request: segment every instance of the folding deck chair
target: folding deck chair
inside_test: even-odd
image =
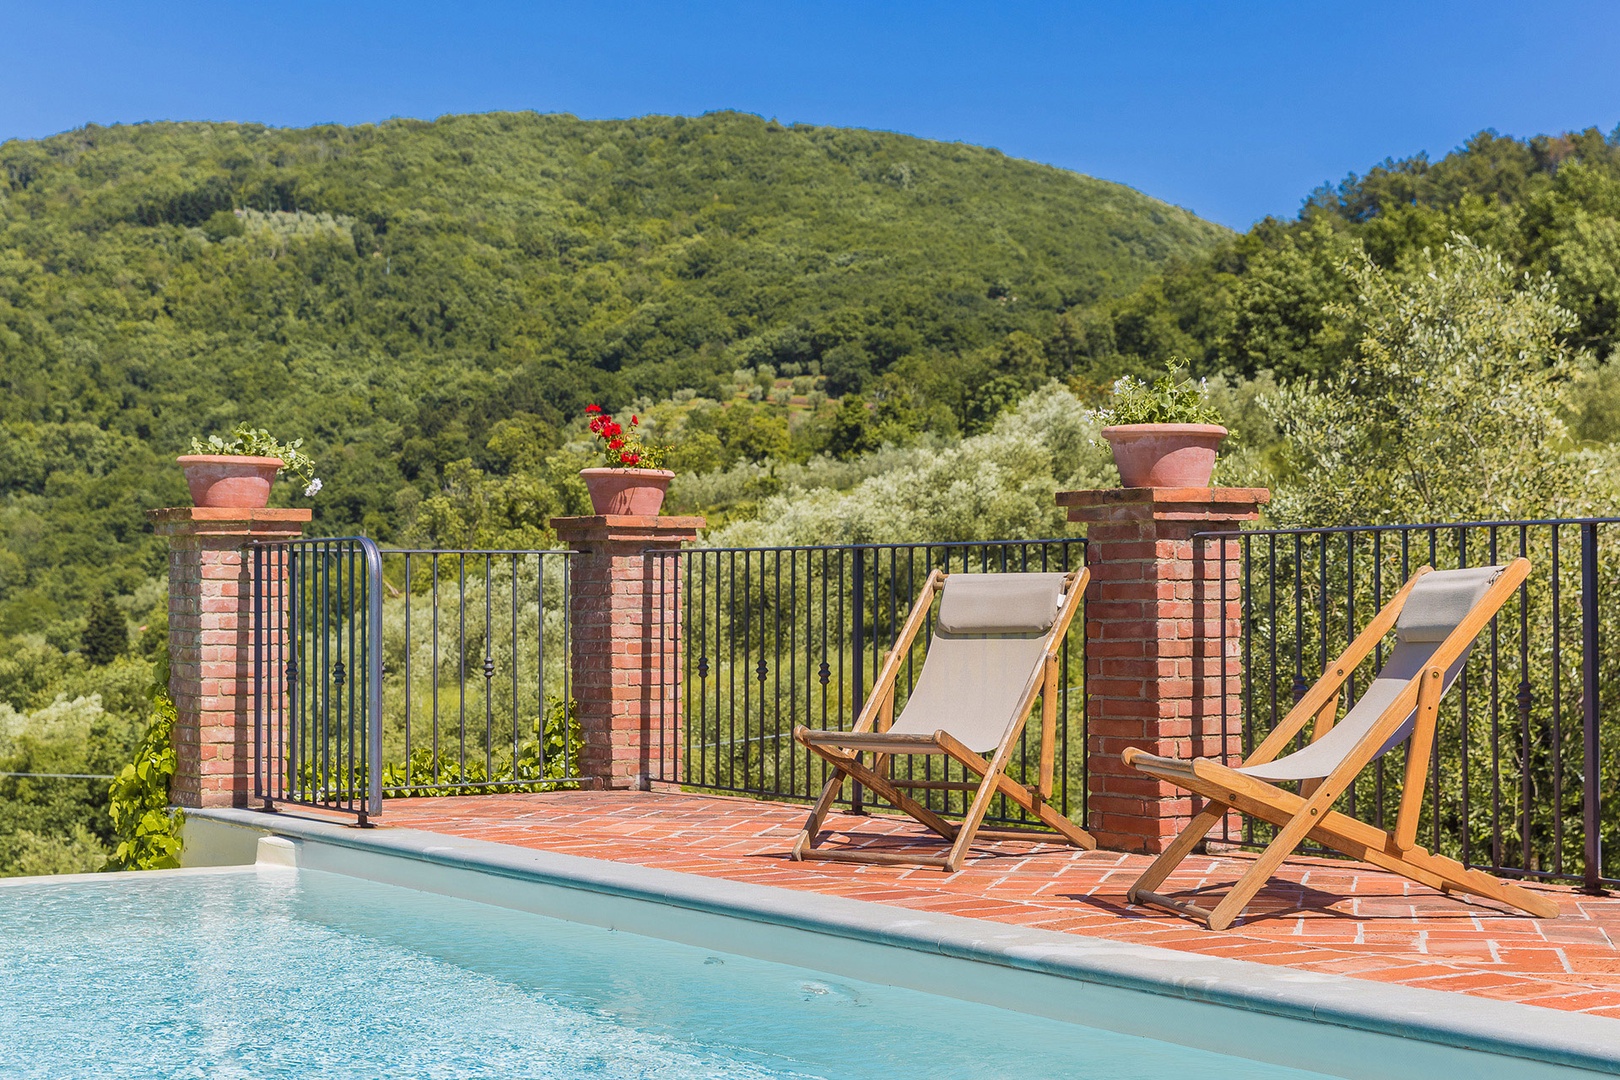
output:
[[[1044,833],[982,828],[993,795],[1003,794],[1069,842],[1088,850],[1096,846],[1093,837],[1051,806],[1060,648],[1089,579],[1088,569],[1070,573],[930,574],[881,670],[872,693],[849,731],[795,728],[794,738],[835,768],[791,851],[792,858],[941,867],[947,872],[959,870],[976,835],[1028,838]],[[951,842],[946,854],[934,857],[816,847],[821,825],[849,777]],[[1027,787],[1004,773],[1038,694],[1042,702],[1038,783]],[[938,594],[940,598],[937,623],[918,679],[898,720],[894,716],[896,678]],[[959,763],[979,780],[899,779],[890,774],[890,761],[900,755],[940,755]],[[918,789],[971,792],[971,799],[961,824],[952,823],[907,793]]]
[[[1209,758],[1182,760],[1155,756],[1133,747],[1121,754],[1126,765],[1204,796],[1209,803],[1133,885],[1127,899],[1191,915],[1216,930],[1226,930],[1281,863],[1306,839],[1437,889],[1489,898],[1540,917],[1557,917],[1557,906],[1550,900],[1416,845],[1415,840],[1441,699],[1462,670],[1475,638],[1529,574],[1530,563],[1522,557],[1507,565],[1443,571],[1421,568],[1376,616],[1261,744],[1235,769]],[[1254,863],[1212,910],[1154,892],[1230,809],[1272,823],[1280,830]],[[1332,809],[1365,766],[1409,738],[1404,780],[1395,828],[1388,832]],[[1334,719],[1344,683],[1393,627],[1397,642],[1364,694],[1336,725]],[[1311,719],[1316,720],[1311,743],[1292,753],[1277,757]],[[1276,785],[1298,781],[1298,795]]]

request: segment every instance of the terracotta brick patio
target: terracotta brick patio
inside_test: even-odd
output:
[[[1502,999],[1620,1019],[1620,898],[1584,896],[1562,887],[1532,886],[1557,896],[1563,913],[1558,920],[1539,920],[1452,898],[1359,864],[1303,857],[1291,861],[1232,930],[1215,934],[1185,920],[1125,904],[1125,892],[1148,857],[1012,841],[982,842],[962,872],[791,861],[784,855],[805,814],[800,806],[692,794],[572,792],[558,794],[397,800],[387,802],[381,823],[553,851],[1065,932]],[[830,828],[851,831],[853,843],[895,850],[929,842],[925,833],[905,819],[832,815]],[[1190,858],[1162,891],[1221,889],[1241,872],[1244,855]]]

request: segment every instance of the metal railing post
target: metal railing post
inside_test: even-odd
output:
[[[1597,584],[1598,580],[1597,525],[1593,522],[1583,522],[1581,526],[1581,572],[1583,773],[1583,818],[1584,860],[1582,891],[1591,894],[1601,894],[1601,803],[1599,725],[1598,646],[1599,634]]]
[[[852,667],[854,688],[851,701],[851,722],[865,700],[864,677],[865,673],[864,652],[864,548],[856,547],[853,552],[854,558],[852,584],[853,601],[852,642],[853,648]],[[852,784],[851,795],[851,813],[865,814],[863,786],[857,782]]]
[[[366,742],[366,808],[358,815],[361,826],[368,825],[368,818],[381,814],[382,802],[383,645],[382,640],[383,627],[382,604],[383,594],[381,553],[375,542],[368,538],[359,538],[366,565],[365,597],[367,610],[365,673],[367,680],[367,718],[364,730]]]

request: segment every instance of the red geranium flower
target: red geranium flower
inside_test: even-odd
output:
[[[639,415],[632,414],[628,422],[630,426],[628,431],[599,405],[593,404],[585,408],[589,429],[594,437],[601,440],[606,464],[617,466],[655,468],[659,466],[661,456],[668,448],[651,448],[642,446],[639,441]]]

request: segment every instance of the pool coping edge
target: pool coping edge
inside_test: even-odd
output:
[[[597,892],[1119,988],[1173,996],[1194,1001],[1592,1071],[1620,1074],[1620,1021],[1458,993],[1367,980],[931,912],[911,910],[873,902],[403,828],[358,829],[351,825],[254,810],[214,808],[187,811],[188,816],[281,836],[394,855],[436,865]]]

